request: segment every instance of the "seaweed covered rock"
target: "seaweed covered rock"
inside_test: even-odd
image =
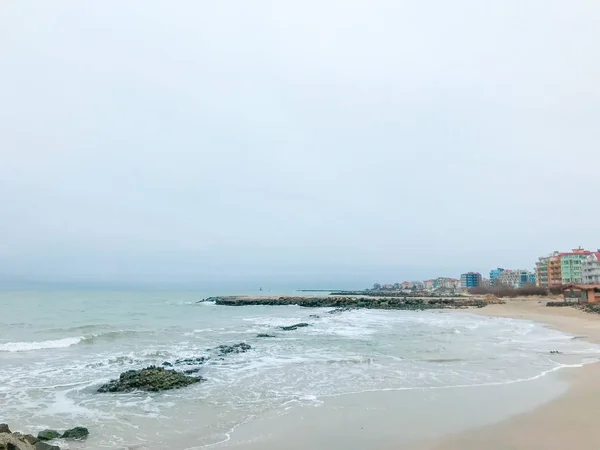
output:
[[[87,428],[83,427],[77,427],[67,430],[62,434],[61,438],[66,439],[74,439],[78,440],[85,439],[89,435],[89,431]]]
[[[47,430],[40,431],[38,434],[37,439],[41,441],[46,441],[59,438],[61,435],[58,431],[49,429],[45,429]]]
[[[281,330],[286,331],[291,331],[295,330],[299,328],[311,326],[307,323],[299,323],[297,324],[296,324],[288,326],[283,326],[279,327]]]
[[[174,370],[169,370],[162,367],[150,366],[146,368],[138,370],[130,370],[121,374],[119,379],[112,380],[108,383],[101,386],[97,391],[101,393],[114,392],[130,392],[136,390],[155,392],[180,388],[194,384],[205,380],[200,377],[194,377],[183,374]]]

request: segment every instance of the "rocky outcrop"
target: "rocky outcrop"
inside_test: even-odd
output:
[[[49,429],[45,429],[47,430],[40,431],[38,434],[37,439],[43,441],[47,441],[59,438],[62,435],[58,431]]]
[[[246,352],[252,348],[251,346],[245,343],[238,343],[240,344],[230,345],[222,345],[218,347],[217,348],[221,355],[225,355],[233,353],[242,353]]]
[[[62,434],[55,430],[44,430],[38,433],[37,438],[30,434],[22,434],[18,432],[11,432],[7,424],[0,424],[0,450],[60,450],[60,447],[47,442],[58,438],[82,440],[88,437],[90,431],[84,427],[77,427],[67,430]]]
[[[122,373],[119,378],[112,380],[98,389],[99,393],[116,392],[127,392],[138,390],[155,392],[159,391],[182,388],[206,380],[196,374],[202,370],[202,365],[211,360],[223,360],[227,355],[248,352],[252,347],[248,344],[243,342],[231,345],[223,345],[207,350],[213,353],[209,356],[178,359],[172,362],[166,361],[162,363],[162,367],[151,366],[144,369],[132,370]]]
[[[260,333],[255,337],[260,338],[274,338],[277,336],[275,335],[263,333]]]
[[[310,324],[306,323],[300,323],[296,324],[288,326],[280,326],[279,328],[284,331],[291,331],[296,330],[296,329],[310,326]]]
[[[0,450],[39,450],[37,449],[46,450],[43,446],[38,446],[41,442],[31,434],[26,434],[24,435],[18,432],[11,432],[11,431],[7,424],[0,424]],[[52,450],[60,450],[59,446],[50,446]]]
[[[67,439],[82,440],[87,438],[89,434],[89,430],[87,428],[83,427],[76,427],[65,431],[61,436],[62,439]]]
[[[550,301],[546,303],[547,308],[548,307],[569,307],[574,306],[574,303],[570,302],[560,301]]]
[[[43,441],[38,441],[35,445],[35,450],[60,450],[60,446],[53,445]]]
[[[101,386],[97,391],[101,393],[116,392],[129,392],[137,390],[153,392],[182,388],[205,380],[203,378],[190,376],[174,370],[170,370],[163,367],[150,366],[139,370],[130,370],[121,374],[119,378]]]
[[[228,297],[213,297],[217,305],[232,306],[266,305],[273,306],[296,305],[304,307],[323,307],[342,308],[343,311],[354,308],[381,309],[417,310],[436,309],[459,309],[471,307],[480,308],[492,303],[505,303],[500,300],[487,300],[475,297],[457,297],[453,298],[445,297],[414,297],[398,296],[394,297],[388,296],[377,297],[373,296],[333,296],[311,297],[262,297],[240,296],[232,296]]]

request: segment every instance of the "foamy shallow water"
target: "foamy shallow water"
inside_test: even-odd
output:
[[[62,428],[81,424],[89,427],[92,433],[86,448],[123,448],[140,444],[143,448],[162,448],[175,437],[199,448],[229,441],[239,427],[247,428],[258,418],[278,416],[300,408],[320,408],[328,398],[354,393],[430,390],[506,385],[535,379],[564,368],[598,360],[600,347],[529,321],[485,317],[465,312],[357,310],[331,316],[326,310],[295,307],[222,307],[194,302],[207,295],[200,293],[0,293],[6,313],[0,317],[0,419],[33,432],[47,426]],[[205,356],[217,345],[248,342],[253,350],[204,364],[201,375],[209,381],[181,390],[162,393],[96,394],[97,386],[126,370],[183,358]],[[312,326],[285,333],[277,327],[302,322],[309,322]],[[257,333],[275,334],[276,338],[256,338]]]

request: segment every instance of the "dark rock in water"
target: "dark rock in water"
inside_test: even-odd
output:
[[[312,314],[308,316],[311,318],[319,319],[321,317],[318,315]]]
[[[60,450],[60,447],[55,445],[51,445],[45,442],[39,441],[35,444],[35,450]]]
[[[550,354],[561,354],[561,352],[556,350],[552,350],[551,352],[550,350]]]
[[[224,355],[232,353],[243,353],[251,349],[251,346],[245,343],[238,343],[240,344],[230,345],[222,345],[216,348],[220,351],[220,352],[223,356]]]
[[[256,335],[257,338],[273,338],[277,336],[269,334],[261,333]]]
[[[155,392],[185,387],[205,380],[200,377],[191,377],[174,370],[169,370],[162,367],[151,366],[138,370],[132,370],[122,373],[119,378],[101,386],[97,391],[101,393],[114,392],[128,392],[136,390]]]
[[[8,425],[4,423],[1,423],[0,426],[0,433],[11,433],[11,432]]]
[[[55,439],[60,437],[61,435],[58,431],[49,429],[47,429],[38,433],[37,439],[40,440],[45,441]]]
[[[299,328],[311,326],[307,323],[299,323],[289,326],[283,326],[279,327],[281,330],[286,331],[290,331],[295,330]]]
[[[175,365],[199,365],[204,363],[210,358],[206,357],[199,357],[197,358],[191,358],[179,359],[174,362]],[[174,364],[168,363],[167,363],[170,367]],[[165,363],[162,364],[165,365]]]
[[[75,439],[79,440],[84,439],[89,435],[89,431],[87,428],[83,427],[75,427],[64,432],[61,437],[63,439]]]
[[[172,363],[168,362],[163,362],[162,365],[166,367],[172,367],[173,365]]]

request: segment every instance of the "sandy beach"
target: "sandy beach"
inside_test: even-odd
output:
[[[600,429],[597,425],[597,414],[600,406],[600,364],[589,364],[582,368],[566,369],[562,375],[569,381],[570,387],[564,395],[530,412],[514,416],[500,423],[450,436],[424,446],[423,450],[494,450],[575,449],[590,449],[597,448],[600,441]],[[545,301],[517,299],[502,305],[491,305],[475,312],[486,316],[518,318],[539,321],[558,330],[576,335],[595,343],[600,343],[600,316],[583,312],[572,308],[553,308],[545,306]]]

